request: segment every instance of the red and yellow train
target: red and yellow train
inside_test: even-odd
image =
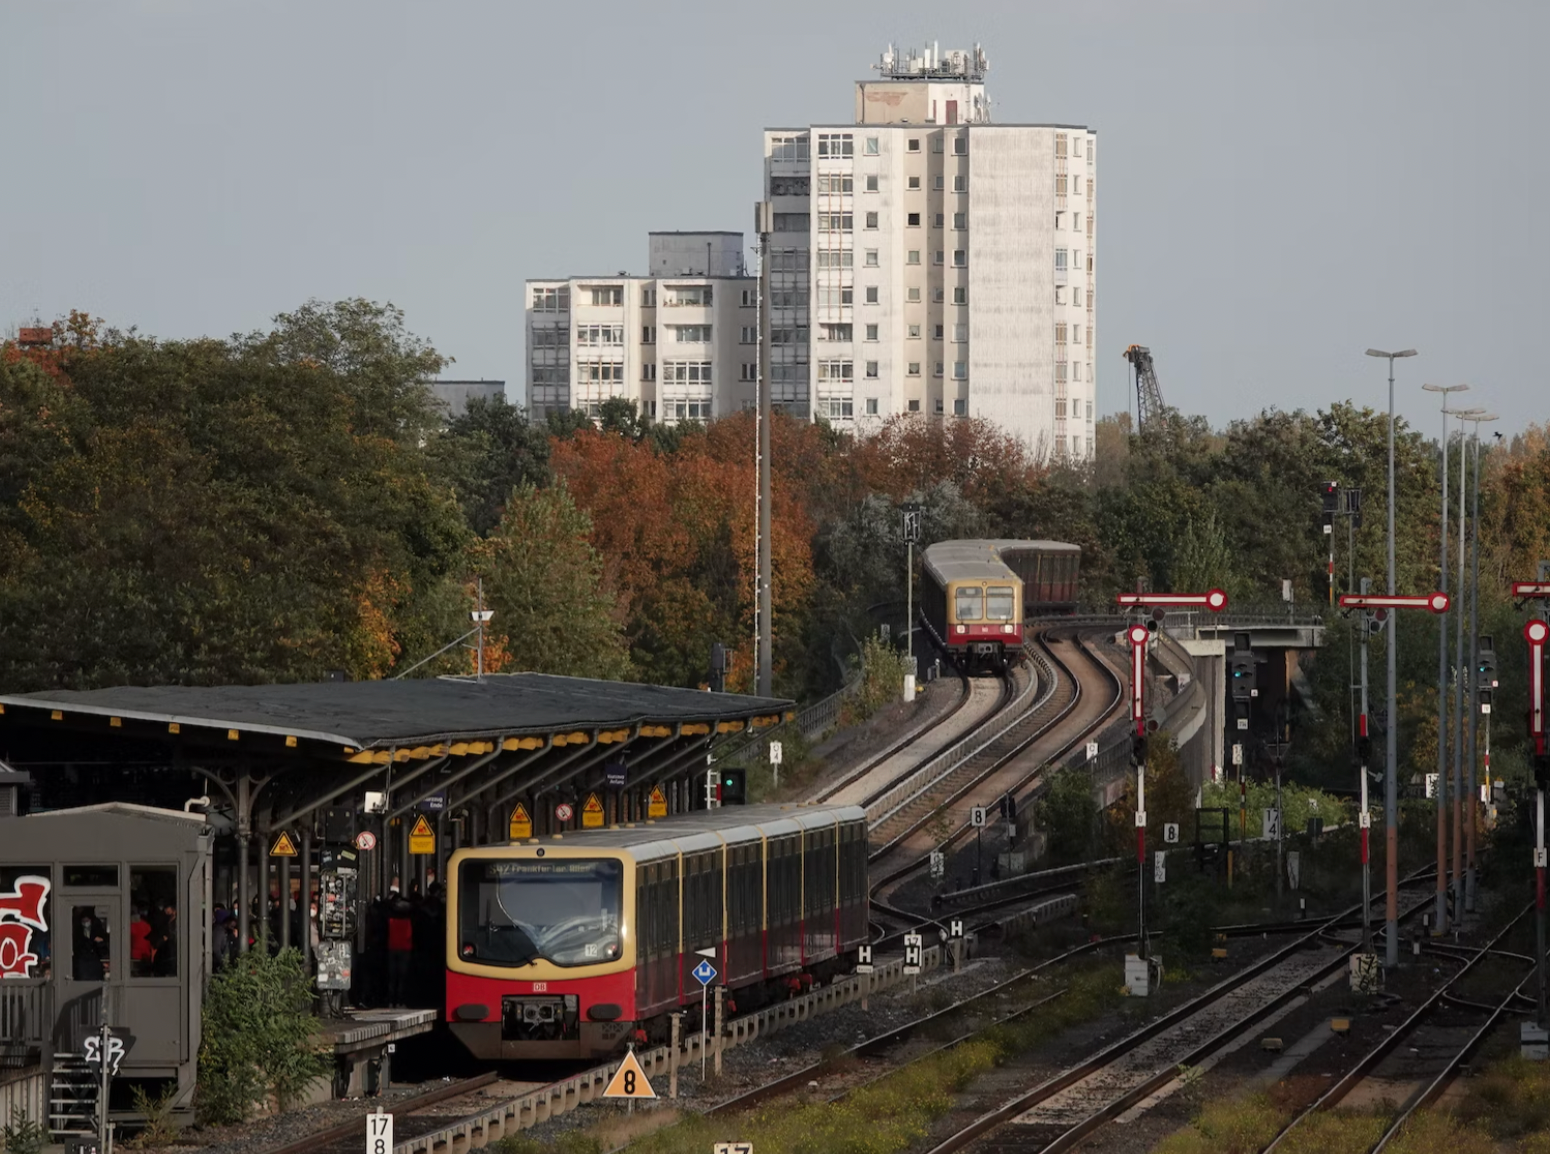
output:
[[[868,933],[866,812],[857,806],[761,806],[697,811],[657,821],[457,851],[448,870],[446,1013],[451,1032],[479,1059],[584,1058],[612,1055],[630,1042],[667,1041],[670,1014],[685,1009],[693,1016],[701,1006],[701,985],[691,972],[707,956],[741,1008],[752,1008],[849,970]]]
[[[1078,602],[1079,546],[1043,540],[984,539],[937,542],[923,550],[920,622],[936,646],[958,667],[969,673],[1006,668],[1022,661],[1025,622],[1031,618],[1073,612]]]

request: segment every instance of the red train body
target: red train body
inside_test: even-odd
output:
[[[452,1032],[481,1059],[584,1058],[615,1054],[629,1041],[666,1040],[670,1013],[700,1009],[702,984],[691,973],[706,954],[739,1006],[747,1009],[848,969],[851,954],[868,936],[866,813],[858,807],[754,806],[701,811],[659,821],[507,845],[472,848],[454,853],[449,870],[446,1016]]]

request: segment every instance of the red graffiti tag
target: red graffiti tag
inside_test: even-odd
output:
[[[33,930],[48,931],[44,905],[51,887],[48,879],[36,876],[22,876],[15,881],[13,893],[0,893],[0,978],[30,977],[32,969],[40,960],[29,949]]]

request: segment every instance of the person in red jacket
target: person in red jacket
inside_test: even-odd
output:
[[[134,910],[130,927],[131,972],[135,977],[150,976],[154,955],[154,951],[151,941],[152,928],[147,920],[144,908],[137,905]]]
[[[408,902],[399,897],[395,888],[390,895],[392,900],[389,908],[387,933],[388,969],[388,1000],[391,1007],[403,1007],[406,1003],[406,989],[411,968],[413,945],[413,936],[412,908]]]

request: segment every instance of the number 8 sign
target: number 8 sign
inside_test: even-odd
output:
[[[366,1154],[393,1154],[393,1114],[381,1112],[380,1107],[377,1112],[367,1115],[367,1131]]]

